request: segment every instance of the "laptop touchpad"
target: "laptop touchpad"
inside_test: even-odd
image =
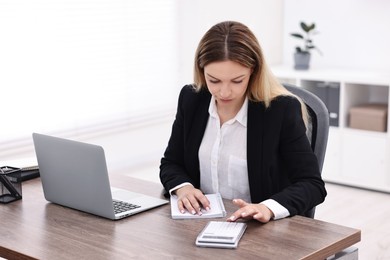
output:
[[[143,195],[138,193],[137,193],[126,190],[121,189],[112,187],[111,186],[112,196],[113,199],[127,201],[132,200],[141,196]]]

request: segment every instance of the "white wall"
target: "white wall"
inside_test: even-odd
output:
[[[315,22],[320,33],[314,37],[314,43],[323,51],[323,57],[315,52],[312,56],[311,68],[338,68],[372,70],[385,70],[390,74],[390,1],[382,0],[329,0],[325,1],[319,0],[284,0],[284,27],[283,62],[288,65],[292,66],[293,60],[292,56],[294,51],[297,40],[289,36],[290,32],[295,32],[299,30],[299,22],[302,21],[309,23]]]
[[[266,58],[269,64],[276,64],[282,62],[282,54],[283,0],[243,0],[239,1],[231,0],[200,0],[196,1],[190,0],[179,0],[179,57],[180,83],[184,85],[193,82],[193,60],[196,48],[202,36],[210,27],[219,22],[226,20],[233,20],[241,22],[247,25],[256,35],[263,49]]]
[[[141,74],[148,74],[150,80],[159,81],[159,86],[166,95],[160,97],[166,100],[168,93],[175,96],[171,106],[176,107],[176,100],[181,86],[193,82],[193,57],[198,43],[203,34],[215,23],[225,20],[236,20],[244,23],[250,27],[259,39],[267,59],[270,64],[280,63],[282,59],[282,52],[283,0],[243,0],[239,2],[231,0],[196,1],[188,0],[174,0],[177,9],[177,16],[165,11],[160,12],[178,21],[176,26],[179,45],[176,44],[177,40],[166,34],[163,41],[172,45],[178,52],[171,55],[166,51],[160,55],[160,60],[169,55],[170,60],[175,61],[179,58],[179,65],[174,68],[162,63],[150,63],[150,69],[142,70]],[[138,129],[132,129],[133,124],[131,120],[122,124],[119,128],[114,126],[111,132],[98,133],[78,134],[76,139],[101,145],[106,148],[107,158],[110,165],[121,168],[149,159],[158,162],[167,143],[173,118],[168,116],[167,122],[159,123],[157,127],[148,127],[142,130]],[[70,11],[70,18],[75,17],[79,19],[88,18],[76,8],[62,8],[68,4],[78,5],[78,2],[56,1],[52,5],[50,0],[35,0],[27,5],[9,4],[0,0],[0,9],[4,15],[0,17],[0,21],[18,21],[13,27],[0,27],[0,31],[14,35],[21,31],[26,33],[28,28],[41,28],[29,20],[37,17],[37,21],[46,26],[54,26],[59,22],[53,22],[68,16],[56,14],[61,10]],[[98,22],[104,18],[102,14],[112,14],[115,21],[126,16],[126,8],[136,11],[127,1],[116,0],[112,4],[112,9],[119,8],[123,12],[108,10],[105,1],[96,4],[100,8],[94,8],[95,4],[87,3],[80,10],[88,12],[101,12],[96,14],[88,25],[94,28],[93,32],[98,32],[104,22]],[[0,153],[2,160],[16,160],[35,156],[33,150],[30,129],[24,143],[9,142],[9,147],[2,146]],[[120,83],[132,79],[132,71],[126,66],[119,65],[115,68],[104,62],[96,62],[96,66],[106,66],[99,70],[90,70],[95,73],[86,78],[98,83],[105,81],[100,78],[107,78],[105,68],[111,68],[114,72],[118,70],[124,75],[124,79],[114,75],[112,78]],[[2,41],[0,45],[4,47],[0,52],[2,58],[10,50],[5,44],[12,47],[12,42],[20,38],[9,37],[7,41]],[[103,52],[110,59],[127,61],[126,56],[113,56],[111,52]],[[174,75],[176,83],[161,85],[161,78],[168,78]],[[25,78],[15,75],[15,80],[25,79],[30,84],[20,84],[31,89],[33,83],[29,78]],[[34,39],[38,41],[45,41],[43,37],[54,38],[51,34],[47,35],[43,33]],[[51,89],[52,92],[65,92],[68,88],[61,86]],[[142,20],[123,24],[130,26],[141,27]],[[0,60],[0,66],[3,72],[7,72],[7,65],[4,59]],[[76,30],[67,29],[66,32],[92,38]],[[146,24],[150,22],[151,11],[147,10],[148,15],[139,14],[146,19]],[[20,54],[21,59],[32,63],[36,60]],[[122,32],[113,25],[113,29],[120,40]],[[73,22],[76,28],[83,25],[82,20]],[[91,88],[91,96],[96,96],[98,89]],[[160,44],[163,49],[161,41],[150,41],[152,45]],[[22,53],[33,55],[39,55],[28,50]],[[62,37],[66,43],[75,38]],[[101,44],[106,50],[111,50],[110,46],[106,44]],[[74,75],[69,75],[67,80],[75,80]],[[127,46],[132,42],[126,42],[117,46]],[[132,92],[132,98],[138,97],[138,93]],[[165,75],[156,76],[155,70]],[[54,70],[62,72],[56,66],[52,66]],[[89,99],[82,99],[88,101],[84,106],[89,107]],[[2,92],[5,87],[12,88],[0,84]],[[89,43],[82,46],[89,50]],[[80,75],[85,76],[82,70],[78,70]],[[24,102],[23,113],[27,104]],[[31,27],[23,27],[24,23]],[[129,100],[126,104],[134,104]],[[131,83],[140,89],[139,85]],[[142,103],[148,105],[151,101]],[[61,22],[64,26],[69,23]],[[153,92],[153,96],[160,96]],[[30,8],[36,11],[31,13]],[[26,43],[24,40],[17,43]],[[45,51],[42,46],[39,50]],[[31,97],[24,95],[25,99]],[[125,129],[127,124],[130,129]],[[164,1],[168,4],[172,1]],[[76,11],[78,15],[71,13]],[[103,29],[107,30],[107,24]],[[141,51],[139,55],[145,55]],[[176,82],[176,74],[179,78]],[[126,101],[128,97],[122,97]],[[53,30],[58,34],[60,31]],[[66,136],[72,138],[75,136]],[[0,136],[4,135],[3,131]]]
[[[100,1],[80,0],[74,1],[52,0],[0,0],[0,70],[1,116],[2,124],[0,134],[0,149],[14,141],[31,141],[31,132],[66,134],[76,134],[92,127],[102,128],[117,122],[124,123],[137,117],[142,119],[150,115],[173,109],[176,99],[176,92],[172,86],[178,85],[177,66],[177,0],[156,1],[152,0],[134,1],[118,0]]]

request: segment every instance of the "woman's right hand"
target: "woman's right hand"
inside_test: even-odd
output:
[[[195,188],[191,185],[186,185],[176,190],[175,192],[178,198],[178,207],[180,212],[184,214],[186,210],[192,214],[195,215],[195,214],[202,215],[202,209],[205,209],[206,211],[210,210],[210,203],[206,196],[203,194],[201,190]]]

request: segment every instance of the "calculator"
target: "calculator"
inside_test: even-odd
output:
[[[240,222],[230,222],[214,221],[210,221],[202,231],[201,231],[196,240],[196,245],[202,247],[233,248],[237,248],[238,243],[245,231],[247,226],[246,223]]]

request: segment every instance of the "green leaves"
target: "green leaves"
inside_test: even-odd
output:
[[[306,33],[310,33],[309,32],[315,29],[315,23],[314,23],[310,25],[305,24],[307,23],[301,22],[300,25],[304,32],[305,31]]]
[[[302,39],[304,39],[303,35],[296,33],[291,33],[291,36]]]
[[[311,49],[315,49],[321,54],[320,50],[314,45],[311,36],[315,34],[317,32],[315,31],[314,31],[316,27],[315,23],[309,24],[304,23],[306,22],[300,22],[300,26],[304,33],[291,33],[290,35],[293,37],[303,41],[303,47],[301,46],[297,46],[296,48],[296,52],[303,53],[301,52],[310,53]]]

